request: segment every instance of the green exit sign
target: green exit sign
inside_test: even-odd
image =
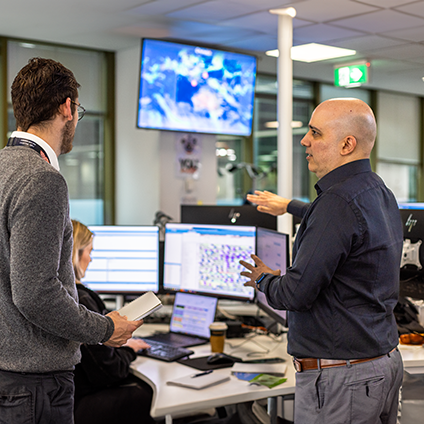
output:
[[[343,87],[356,86],[363,84],[368,82],[368,74],[369,64],[360,64],[340,67],[334,69],[334,76],[335,86]]]

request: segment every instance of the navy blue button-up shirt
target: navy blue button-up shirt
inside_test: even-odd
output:
[[[282,277],[267,276],[261,283],[261,288],[272,308],[289,310],[288,353],[299,358],[354,359],[367,358],[385,354],[398,344],[398,334],[393,311],[398,299],[400,262],[403,242],[402,224],[396,200],[379,176],[371,171],[369,160],[360,160],[338,167],[320,179],[316,186],[318,196],[309,207],[298,202],[290,202],[288,212],[304,215],[293,248],[293,264]]]

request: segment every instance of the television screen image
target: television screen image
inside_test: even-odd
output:
[[[239,264],[240,259],[253,263],[250,255],[255,253],[256,235],[256,228],[252,226],[235,226],[167,223],[165,230],[164,275],[164,290],[211,294],[217,297],[244,300],[253,300],[254,294],[254,288],[243,286],[248,279],[239,275],[244,268]]]
[[[284,275],[289,264],[289,236],[286,234],[271,230],[262,228],[257,228],[257,256],[269,267],[274,270],[280,269],[282,275]],[[269,304],[264,293],[256,290],[256,304],[272,318],[284,326],[287,326],[287,311],[274,309]]]
[[[105,226],[88,226],[94,235],[93,242],[93,249],[91,253],[92,261],[89,265],[82,283],[91,289],[101,293],[136,294],[150,291],[159,292],[159,226]]]
[[[212,48],[153,39],[142,39],[142,48],[138,104],[137,127],[142,128],[201,133],[239,135],[247,136],[251,134],[254,92],[256,73],[256,57]]]

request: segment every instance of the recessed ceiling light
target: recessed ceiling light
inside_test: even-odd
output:
[[[35,44],[29,43],[20,43],[20,46],[26,48],[35,48],[36,46]]]
[[[356,54],[355,50],[341,48],[314,43],[307,44],[291,47],[291,56],[292,60],[298,61],[309,62],[307,63],[342,57],[349,56]],[[278,57],[278,49],[276,50],[271,50],[266,52],[266,55],[271,56]]]
[[[270,122],[267,122],[263,125],[267,128],[270,128],[275,129],[273,128],[278,128],[278,121],[268,121]],[[291,126],[293,128],[301,128],[303,127],[303,123],[300,121],[292,121]]]

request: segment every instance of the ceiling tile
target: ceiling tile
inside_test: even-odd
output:
[[[223,25],[233,27],[253,28],[259,30],[263,32],[272,33],[276,36],[278,29],[278,16],[271,14],[268,12],[260,12],[256,13],[242,17],[228,20],[224,22]]]
[[[259,10],[264,10],[274,8],[284,8],[290,6],[296,7],[298,3],[305,1],[306,0],[299,0],[295,1],[291,0],[232,0],[232,2],[237,3],[242,5],[257,6]],[[293,5],[296,4],[296,6]]]
[[[338,41],[333,41],[329,43],[332,45],[336,45],[340,47],[357,50],[358,51],[366,51],[370,49],[377,49],[396,46],[405,43],[400,40],[395,40],[388,38],[383,37],[376,35],[368,35],[366,36],[358,37],[346,39]]]
[[[316,22],[324,22],[349,16],[362,14],[378,10],[377,8],[354,2],[347,0],[338,0],[337,2],[325,0],[318,1],[314,0],[307,0],[300,3],[291,5],[297,10],[296,17]]]
[[[360,3],[362,3],[366,4],[383,8],[390,8],[400,6],[409,3],[414,0],[360,0]],[[357,0],[352,0],[355,1]]]
[[[194,41],[197,40],[214,44],[241,39],[248,37],[253,37],[261,34],[251,29],[239,28],[232,28],[195,22],[189,22],[179,21],[177,25],[173,25],[171,31],[173,36],[177,37],[180,36]]]
[[[259,12],[241,17],[228,20],[222,23],[223,26],[250,28],[260,31],[264,33],[271,34],[276,37],[278,30],[278,16],[274,14],[267,12]],[[312,23],[294,18],[293,21],[293,28],[309,25]]]
[[[218,44],[225,45],[229,45],[227,44],[236,40],[255,37],[258,36],[253,32],[246,31],[246,35],[243,37],[236,36],[230,32],[226,33],[210,33],[198,34],[194,35],[192,34],[186,39],[194,42],[205,43],[217,46]]]
[[[259,52],[264,52],[268,50],[275,49],[277,48],[278,44],[277,38],[275,38],[264,35],[260,36],[256,36],[252,38],[247,38],[231,42],[225,44],[229,46],[240,49],[251,50]]]
[[[170,37],[171,33],[170,28],[162,27],[153,27],[151,26],[147,27],[143,25],[131,25],[133,26],[121,27],[112,31],[114,33],[126,35],[131,35],[140,38],[163,38]]]
[[[167,16],[172,18],[183,19],[196,20],[208,22],[218,22],[255,12],[259,9],[257,7],[244,5],[243,7],[239,4],[228,1],[212,0],[185,8],[175,12],[168,13]]]
[[[420,1],[412,4],[410,4],[396,8],[396,10],[416,16],[419,16],[424,18],[424,1]]]
[[[299,44],[305,42],[315,42],[320,43],[325,42],[329,40],[336,40],[344,38],[353,37],[363,35],[363,33],[356,31],[348,29],[341,28],[326,24],[316,24],[298,28],[294,28],[294,35],[293,33],[294,43],[292,44]]]
[[[184,8],[200,2],[200,0],[177,0],[179,1],[171,0],[155,0],[148,3],[140,5],[136,7],[129,9],[124,13],[128,14],[149,15],[153,15],[157,14],[159,15],[182,9]]]
[[[111,12],[116,12],[120,13],[127,10],[141,5],[147,3],[149,3],[153,0],[127,0],[118,2],[115,0],[78,0],[78,4],[73,3],[73,5],[78,7],[79,10],[80,4],[90,8],[90,9],[99,11],[100,10]]]
[[[332,24],[340,26],[364,31],[370,33],[378,33],[407,28],[423,25],[424,21],[423,19],[401,13],[391,10],[383,10],[381,11],[373,12],[363,15],[350,18],[333,21]]]
[[[383,33],[383,35],[396,38],[403,40],[415,42],[424,42],[424,25],[423,26],[413,28],[394,31]]]
[[[424,58],[424,45],[418,44],[405,44],[399,46],[387,48],[380,49],[376,49],[374,53],[377,56],[388,58],[404,60],[413,59],[421,57]]]
[[[376,59],[371,61],[371,71],[374,75],[376,72],[384,74],[398,72],[404,72],[413,69],[417,69],[417,66],[415,64],[404,61],[396,60],[380,59]]]

